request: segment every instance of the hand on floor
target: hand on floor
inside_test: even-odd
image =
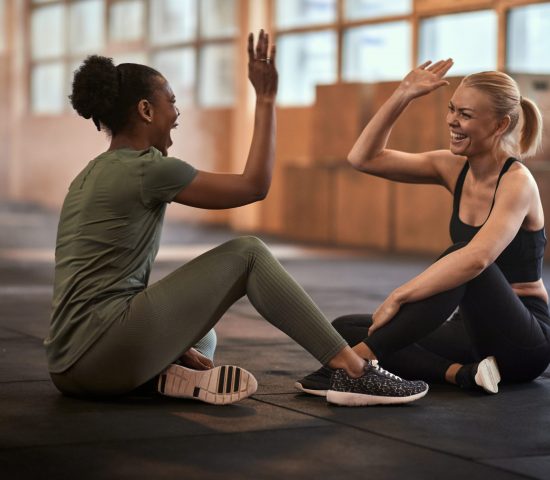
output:
[[[205,370],[213,368],[214,366],[213,362],[208,358],[193,348],[191,348],[183,354],[179,359],[182,365],[189,368],[197,370]]]

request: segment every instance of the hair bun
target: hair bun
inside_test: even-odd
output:
[[[72,93],[69,97],[73,107],[79,115],[87,119],[101,120],[107,114],[113,110],[116,100],[119,94],[119,88],[118,73],[112,58],[97,55],[93,55],[86,58],[82,65],[75,72],[72,85]]]

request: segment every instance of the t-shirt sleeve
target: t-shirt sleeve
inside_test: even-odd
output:
[[[197,170],[189,164],[174,157],[164,157],[158,152],[154,152],[153,156],[145,161],[142,175],[142,200],[145,205],[151,207],[161,203],[167,203],[171,202],[178,192],[190,184],[197,174]]]

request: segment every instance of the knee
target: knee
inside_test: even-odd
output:
[[[252,253],[269,252],[268,248],[264,242],[258,238],[254,236],[242,236],[232,240],[232,242],[237,250],[244,253]]]
[[[332,321],[333,327],[341,334],[345,333],[348,329],[358,327],[369,327],[372,323],[372,315],[354,314],[350,314],[339,317]]]

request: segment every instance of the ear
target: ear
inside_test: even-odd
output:
[[[148,124],[152,122],[154,113],[154,108],[151,102],[145,99],[143,99],[138,102],[137,106],[137,110],[139,118],[143,121]]]
[[[509,115],[505,115],[497,124],[497,127],[495,131],[495,134],[500,136],[506,133],[511,123],[511,119]]]

